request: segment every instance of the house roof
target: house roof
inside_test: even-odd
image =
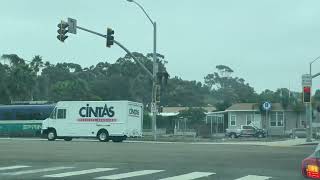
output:
[[[164,107],[163,108],[162,112],[165,113],[179,113],[180,111],[189,109],[190,107]],[[214,107],[191,107],[192,108],[200,108],[204,109],[208,112],[216,111],[216,108]]]
[[[226,109],[226,111],[258,111],[259,109],[259,107],[257,103],[236,103],[238,104],[233,104],[233,105]]]
[[[236,103],[238,104],[233,104],[233,105],[226,109],[226,111],[260,111],[260,104],[258,103]],[[283,109],[285,108],[279,103],[272,103],[272,107],[271,110],[274,111],[292,111],[292,108],[288,107],[287,109]]]

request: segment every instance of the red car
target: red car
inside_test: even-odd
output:
[[[308,157],[302,161],[301,170],[302,175],[307,178],[314,179],[320,179],[320,145],[318,145],[315,151]]]

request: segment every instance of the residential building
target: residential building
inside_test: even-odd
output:
[[[253,125],[259,128],[267,129],[269,135],[283,135],[287,132],[294,128],[302,128],[306,127],[306,117],[304,112],[300,112],[296,111],[291,107],[285,108],[279,103],[273,103],[271,109],[268,111],[264,111],[260,109],[261,105],[257,103],[238,103],[231,106],[224,111],[208,113],[206,119],[208,123],[213,124],[218,126],[218,127],[214,126],[213,129],[220,129],[217,133],[221,133],[221,128],[218,128],[223,126],[223,131],[228,128],[240,128],[241,125]]]

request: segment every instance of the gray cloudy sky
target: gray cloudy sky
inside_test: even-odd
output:
[[[303,1],[299,0],[225,0],[221,1],[215,0],[136,0],[142,4],[153,19],[157,21],[158,29],[158,52],[166,56],[168,61],[167,68],[171,76],[179,76],[184,79],[202,81],[205,75],[214,71],[216,65],[222,64],[230,66],[235,71],[235,75],[243,78],[259,92],[267,88],[274,90],[279,87],[289,87],[293,90],[300,91],[301,87],[301,74],[308,72],[308,63],[314,58],[320,56],[320,1],[314,0]],[[106,48],[104,39],[82,32],[70,36],[63,45],[56,38],[57,25],[60,20],[72,17],[78,20],[78,25],[83,26],[105,34],[107,27],[112,27],[115,31],[115,38],[133,51],[145,53],[152,52],[152,26],[139,8],[125,0],[56,0],[52,1],[34,0],[1,0],[0,20],[1,24],[0,35],[0,54],[15,53],[26,59],[30,59],[35,55],[41,55],[45,61],[56,63],[61,61],[78,63],[84,66],[93,65],[100,61],[114,62],[118,57],[124,56],[125,52],[118,47]],[[320,60],[314,64],[313,72],[320,72]],[[315,89],[320,87],[320,77],[314,81]]]

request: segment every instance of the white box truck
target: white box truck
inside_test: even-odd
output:
[[[52,141],[58,138],[70,141],[74,138],[85,137],[93,137],[98,138],[99,141],[104,142],[111,140],[114,142],[121,142],[128,137],[142,137],[143,111],[143,105],[140,103],[128,101],[59,101],[56,105],[49,118],[43,121],[41,133],[50,141]]]

